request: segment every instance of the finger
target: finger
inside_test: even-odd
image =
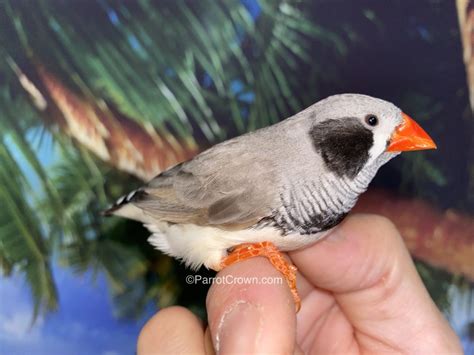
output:
[[[401,257],[407,259],[405,249],[400,243],[398,233],[391,223],[382,217],[367,215],[355,215],[349,217],[326,238],[310,247],[289,253],[292,259],[300,271],[312,284],[324,289],[341,293],[367,288],[378,281],[395,263]]]
[[[169,307],[160,311],[148,321],[142,330],[139,336],[137,346],[137,355],[166,354],[192,354],[205,354],[204,339],[204,332],[201,323],[197,317],[188,310],[182,307]]]
[[[313,284],[333,292],[339,306],[356,330],[356,336],[362,345],[366,345],[374,351],[383,351],[389,348],[405,352],[419,352],[420,349],[411,347],[420,344],[418,337],[423,334],[425,350],[445,349],[449,345],[451,350],[457,349],[456,338],[444,319],[429,296],[417,273],[410,256],[399,234],[393,225],[386,218],[367,215],[356,215],[346,219],[328,238],[307,249],[291,253],[291,257],[303,275]]]
[[[235,282],[227,284],[213,284],[208,294],[207,305],[209,324],[215,349],[221,354],[236,353],[293,353],[295,342],[296,321],[294,300],[285,281],[277,270],[264,258],[259,257],[243,261],[225,268],[218,275],[221,280],[244,280],[240,278],[247,278],[247,283]],[[276,281],[270,284],[268,280]]]

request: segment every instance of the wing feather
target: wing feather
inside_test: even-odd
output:
[[[146,193],[132,203],[154,218],[174,223],[192,223],[200,225],[210,225],[228,228],[250,226],[272,213],[277,198],[275,186],[277,182],[277,176],[274,166],[260,154],[251,150],[243,140],[235,141],[231,140],[216,146],[187,162],[178,165],[164,172],[156,177],[143,189]]]

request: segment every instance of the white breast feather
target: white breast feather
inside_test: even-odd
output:
[[[152,234],[148,240],[154,247],[166,254],[182,260],[187,266],[196,269],[203,265],[208,268],[216,270],[220,270],[220,263],[227,254],[228,249],[237,245],[245,243],[252,243],[264,241],[268,241],[273,243],[282,251],[294,250],[312,243],[322,238],[327,232],[318,233],[310,235],[301,235],[298,233],[282,236],[276,228],[272,227],[268,227],[235,231],[228,231],[213,227],[198,226],[193,224],[169,224],[166,222],[157,222],[145,224]]]

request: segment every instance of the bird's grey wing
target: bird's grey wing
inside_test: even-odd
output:
[[[192,160],[176,166],[154,178],[143,190],[145,193],[133,203],[155,218],[176,223],[194,223],[200,225],[212,225],[227,228],[251,226],[263,218],[271,214],[277,200],[277,175],[273,164],[243,142],[232,140],[214,147],[201,154]]]

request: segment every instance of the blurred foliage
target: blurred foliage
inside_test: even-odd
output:
[[[330,94],[341,92],[362,92],[396,102],[425,126],[439,144],[439,152],[405,157],[381,172],[374,183],[428,199],[440,206],[474,211],[473,177],[474,159],[464,147],[472,146],[473,126],[469,111],[454,4],[432,0],[420,1],[418,5],[395,1],[389,5],[378,1],[286,1],[280,0],[240,1],[149,1],[91,0],[87,1],[43,0],[5,0],[0,3],[0,203],[0,260],[4,274],[21,271],[29,282],[35,304],[35,313],[56,309],[58,300],[50,264],[53,255],[64,265],[78,272],[91,268],[107,275],[119,316],[136,315],[151,302],[185,304],[201,311],[206,289],[184,285],[184,268],[176,262],[154,251],[146,242],[146,231],[137,224],[116,219],[103,220],[98,213],[109,201],[136,186],[139,182],[114,170],[63,135],[55,121],[55,113],[30,97],[19,82],[19,68],[44,93],[37,71],[41,64],[58,77],[73,91],[98,105],[106,105],[148,127],[152,126],[160,133],[195,140],[202,148],[247,131],[271,124]],[[427,285],[440,306],[447,305],[446,290],[453,277],[423,265],[420,270]],[[47,141],[55,162],[47,166],[38,153]]]

